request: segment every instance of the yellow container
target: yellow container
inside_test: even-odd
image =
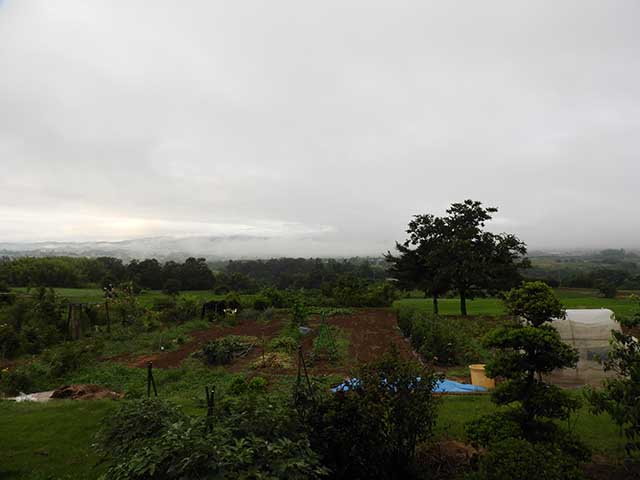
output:
[[[472,385],[484,387],[488,389],[492,389],[495,388],[495,383],[494,379],[487,377],[485,371],[485,364],[474,364],[469,366],[471,377],[471,381]]]

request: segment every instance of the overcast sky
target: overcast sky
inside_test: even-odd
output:
[[[414,213],[442,213],[450,203],[472,197],[501,210],[491,229],[518,234],[531,248],[640,247],[640,1],[583,1],[300,1],[0,0],[0,241],[75,240],[113,240],[146,236],[250,234],[283,237],[297,254],[304,254],[306,242],[314,241],[313,254],[380,253],[404,237],[404,228]]]

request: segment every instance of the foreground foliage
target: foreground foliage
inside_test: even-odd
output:
[[[603,390],[588,390],[587,395],[595,413],[608,412],[624,433],[627,441],[625,448],[628,457],[635,460],[640,458],[640,394],[640,344],[634,336],[617,331],[612,331],[611,349],[604,363],[605,369],[616,373],[617,377],[606,379]],[[638,312],[633,319],[628,319],[625,324],[631,328],[640,325],[640,312]]]
[[[430,438],[435,424],[437,404],[432,394],[436,379],[434,375],[424,371],[416,364],[402,360],[396,351],[392,350],[376,362],[366,366],[360,371],[357,379],[348,383],[348,390],[325,397],[299,389],[296,405],[303,425],[307,425],[312,446],[321,453],[326,464],[332,470],[332,479],[405,479],[417,478],[415,459],[416,445]]]
[[[498,328],[491,332],[485,342],[486,347],[497,350],[494,356],[487,366],[487,374],[493,378],[499,377],[503,379],[492,393],[492,400],[505,409],[470,424],[468,428],[469,438],[475,443],[488,448],[494,454],[486,459],[488,471],[495,466],[505,442],[514,439],[531,443],[522,448],[531,452],[531,456],[524,455],[521,460],[527,462],[536,455],[544,457],[544,449],[555,452],[551,457],[562,469],[562,476],[550,476],[549,478],[574,478],[572,473],[565,472],[564,464],[574,472],[579,462],[589,459],[589,453],[585,446],[570,432],[561,428],[556,420],[565,420],[581,406],[576,397],[554,385],[544,382],[541,376],[559,368],[573,368],[579,359],[577,351],[560,340],[559,334],[549,323],[555,318],[563,318],[565,314],[562,306],[548,286],[541,282],[532,282],[513,290],[506,296],[505,303],[510,313],[521,316],[523,320],[519,325]],[[518,461],[514,460],[512,474],[519,472]],[[500,478],[489,476],[485,478]]]

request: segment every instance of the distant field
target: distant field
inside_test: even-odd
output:
[[[596,290],[586,289],[555,289],[556,294],[566,308],[572,309],[585,308],[609,308],[619,317],[630,317],[640,309],[638,301],[630,298],[631,292],[621,292],[617,298],[609,299],[601,297]],[[468,301],[467,306],[469,315],[502,315],[506,313],[502,302],[495,298],[482,298]],[[418,298],[406,298],[395,301],[393,307],[402,308],[412,308],[432,312],[432,299]],[[460,315],[459,299],[455,298],[439,299],[440,313],[444,315]]]
[[[608,308],[614,311],[618,317],[630,317],[640,308],[638,302],[630,298],[630,294],[639,292],[621,291],[616,299],[609,299],[601,297],[597,291],[592,289],[555,289],[556,294],[567,308],[573,309],[580,308]],[[468,301],[468,315],[501,315],[505,314],[504,306],[498,298],[480,298]],[[74,302],[103,302],[103,292],[99,289],[65,288],[55,288],[58,294]],[[420,298],[415,295],[410,298],[404,298],[394,302],[394,307],[408,307],[420,310],[431,311],[432,307],[431,299]],[[460,315],[459,298],[445,298],[439,300],[440,313],[444,315]],[[146,291],[139,296],[140,303],[145,306],[151,306],[156,299],[164,295],[161,291]],[[205,290],[206,291],[186,291],[181,293],[201,299],[213,300],[223,298],[225,295],[217,295]],[[26,292],[27,288],[15,288],[16,291]],[[243,295],[244,298],[251,299],[253,295]]]

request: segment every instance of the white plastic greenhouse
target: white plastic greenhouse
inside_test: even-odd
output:
[[[552,325],[558,330],[563,341],[571,345],[579,351],[579,361],[576,369],[567,369],[557,370],[547,376],[548,380],[556,384],[569,386],[588,385],[598,386],[611,373],[605,372],[602,365],[598,362],[598,358],[605,358],[610,346],[611,330],[620,331],[620,325],[615,320],[614,313],[608,309],[568,309],[566,313],[566,319],[552,321]]]

